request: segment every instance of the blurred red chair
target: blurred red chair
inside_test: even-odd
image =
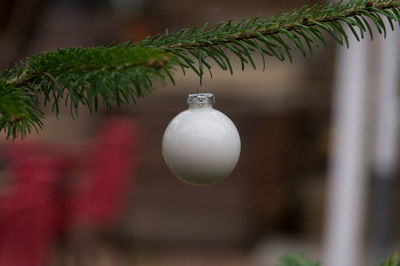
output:
[[[30,144],[20,143],[8,145],[7,150],[10,168],[15,178],[10,191],[4,196],[0,198],[0,266],[41,266],[46,265],[50,249],[56,242],[65,237],[72,228],[97,228],[105,229],[111,226],[118,218],[132,180],[136,176],[132,170],[138,169],[139,147],[141,135],[139,126],[131,120],[116,118],[106,120],[102,126],[98,136],[91,144],[90,154],[84,153],[79,156],[73,155],[68,152],[61,152],[62,147],[53,147],[44,143]],[[84,171],[71,179],[72,170]],[[72,189],[67,185],[72,182]]]
[[[91,155],[84,167],[86,168],[80,176],[86,185],[78,187],[79,191],[76,192],[74,200],[75,204],[73,212],[74,224],[83,226],[98,227],[98,228],[111,226],[120,213],[126,195],[132,181],[132,170],[138,169],[139,157],[140,131],[139,126],[126,119],[112,119],[103,124],[99,135],[92,144]]]
[[[55,242],[58,229],[57,221],[61,212],[62,190],[69,163],[65,158],[35,154],[35,155],[28,153],[18,153],[20,157],[14,159],[10,166],[14,176],[12,187],[7,196],[0,200],[0,265],[9,266],[41,266],[45,265],[50,245]]]

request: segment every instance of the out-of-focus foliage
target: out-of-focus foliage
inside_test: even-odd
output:
[[[283,256],[282,256],[279,261],[277,265],[278,266],[317,266],[321,265],[317,262],[314,262],[307,258],[302,254],[287,254]]]
[[[278,266],[320,266],[320,262],[315,262],[306,257],[302,254],[287,254],[283,256],[282,256],[279,261],[277,265]],[[392,256],[380,264],[380,266],[400,266],[400,258],[398,254],[399,253],[394,253]]]
[[[392,257],[389,258],[385,261],[381,263],[381,266],[400,266],[400,258],[398,254],[399,253],[395,253]]]

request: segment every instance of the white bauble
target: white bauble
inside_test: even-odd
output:
[[[239,158],[241,147],[240,136],[233,122],[223,113],[213,108],[214,100],[214,96],[209,93],[201,93],[199,94],[190,94],[188,98],[189,108],[176,116],[169,124],[165,131],[162,143],[162,151],[165,162],[173,173],[184,182],[197,185],[206,185],[213,184],[222,180],[230,174],[236,165]]]

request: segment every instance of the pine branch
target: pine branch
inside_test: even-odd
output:
[[[317,266],[321,265],[317,262],[314,262],[307,258],[302,254],[287,254],[280,258],[280,259],[277,265],[278,266]]]
[[[304,255],[302,254],[287,254],[283,256],[282,256],[279,261],[277,265],[278,266],[320,266],[320,262],[314,262],[308,258],[304,257]],[[394,253],[391,257],[381,263],[380,266],[400,266],[400,258],[398,254],[399,253]]]
[[[59,49],[48,53],[40,54],[14,65],[11,69],[4,72],[0,82],[0,113],[4,116],[0,117],[0,129],[6,131],[8,136],[16,137],[28,134],[32,127],[41,128],[40,120],[43,115],[40,111],[40,104],[51,104],[54,112],[58,114],[61,103],[70,106],[72,116],[76,116],[79,105],[85,105],[92,114],[102,105],[106,111],[113,107],[136,101],[153,90],[152,80],[169,80],[174,84],[173,77],[178,67],[185,73],[188,69],[194,71],[198,76],[202,76],[206,68],[212,77],[212,61],[222,69],[232,71],[231,59],[232,55],[239,58],[243,70],[247,63],[256,68],[253,58],[256,52],[263,60],[263,68],[265,69],[265,55],[275,57],[282,61],[289,59],[292,63],[292,52],[297,49],[304,55],[313,54],[313,50],[321,45],[327,45],[327,36],[331,36],[338,44],[349,46],[348,37],[349,32],[359,40],[363,39],[367,34],[373,39],[373,28],[386,37],[387,31],[385,19],[394,31],[394,24],[400,24],[400,0],[384,0],[368,1],[351,0],[334,4],[308,6],[286,13],[280,13],[274,17],[245,19],[237,23],[229,20],[209,28],[207,23],[202,28],[183,29],[174,34],[168,32],[144,39],[136,43],[129,42],[103,47]]]
[[[15,88],[12,84],[8,83],[6,79],[0,77],[0,108],[1,112],[0,123],[1,128],[7,129],[7,139],[12,135],[14,137],[18,135],[24,137],[27,133],[30,134],[33,127],[37,132],[44,126],[40,120],[43,116],[43,112],[38,108],[39,104],[35,95],[30,95],[30,93],[22,88]]]
[[[400,266],[400,258],[398,254],[399,253],[394,253],[392,257],[388,258],[388,259],[381,263],[381,266]]]
[[[346,18],[351,18],[357,16],[362,16],[366,10],[374,10],[378,13],[382,12],[387,9],[395,9],[398,5],[391,3],[378,4],[374,6],[372,2],[368,2],[364,5],[358,6],[354,6],[350,3],[346,6],[342,6],[342,14],[329,14],[332,10],[327,11],[322,9],[317,5],[315,5],[307,10],[308,13],[294,12],[289,19],[289,22],[282,24],[281,22],[277,25],[273,24],[273,27],[265,29],[246,32],[238,32],[238,35],[230,36],[224,39],[212,41],[213,42],[203,42],[183,44],[180,43],[170,46],[170,48],[179,48],[192,49],[198,47],[204,47],[237,41],[241,41],[258,38],[260,34],[264,35],[289,34],[286,32],[295,32],[299,30],[305,29],[304,27],[318,26],[325,30],[325,26],[320,25],[320,23],[330,23],[343,20],[347,24],[355,25],[354,21],[349,22]],[[365,28],[360,26],[361,32],[365,32]],[[346,39],[346,37],[341,31],[336,33],[342,34]],[[328,31],[335,33],[333,29],[329,29]],[[240,23],[247,23],[250,21],[244,21]],[[253,22],[257,22],[258,18]],[[372,35],[370,39],[374,39]],[[349,7],[354,9],[348,9]],[[295,22],[293,19],[294,16]]]

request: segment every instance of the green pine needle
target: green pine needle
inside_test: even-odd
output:
[[[282,256],[279,261],[277,265],[278,266],[320,266],[320,262],[314,262],[308,258],[307,258],[302,254],[287,254],[283,256]],[[380,264],[380,266],[400,266],[400,257],[397,252],[392,255],[392,256]]]
[[[192,70],[199,76],[204,75],[205,68],[212,75],[212,62],[222,69],[232,72],[231,57],[236,56],[240,60],[242,69],[249,64],[255,69],[254,56],[261,56],[263,60],[263,69],[265,69],[265,56],[272,56],[282,61],[288,60],[292,63],[294,50],[300,51],[303,56],[312,55],[314,49],[326,44],[329,36],[342,45],[349,46],[349,32],[359,41],[368,35],[373,40],[373,27],[386,37],[388,31],[385,20],[393,31],[395,24],[400,24],[400,0],[380,0],[370,1],[351,0],[333,4],[306,6],[300,9],[267,18],[256,17],[235,23],[231,20],[222,22],[210,27],[206,23],[201,27],[190,29],[183,29],[174,34],[167,32],[150,37],[135,43],[131,41],[114,45],[86,48],[67,48],[40,54],[14,65],[11,69],[4,71],[0,83],[0,128],[13,138],[22,137],[30,133],[32,128],[41,129],[43,115],[40,109],[41,104],[51,104],[53,110],[57,115],[61,104],[69,105],[73,118],[77,115],[78,106],[85,105],[92,114],[102,105],[106,111],[113,107],[134,102],[152,91],[154,80],[169,80],[174,84],[175,69],[181,69],[185,74],[187,70]],[[44,99],[42,103],[37,99]]]
[[[279,261],[277,265],[278,266],[317,266],[321,265],[317,262],[314,262],[307,258],[302,254],[287,254],[283,256],[282,256]]]
[[[395,253],[394,255],[393,253],[393,256],[389,258],[385,261],[381,263],[381,266],[400,266],[400,258],[398,254],[399,253]]]

